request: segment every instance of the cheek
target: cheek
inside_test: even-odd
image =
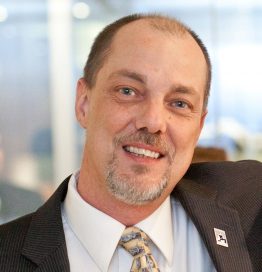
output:
[[[113,135],[113,137],[114,137],[119,134],[123,134],[128,133],[133,122],[132,123],[134,112],[132,111],[127,107],[125,107],[121,105],[117,105],[111,104],[111,106],[106,110],[106,114],[103,114],[101,117],[103,123],[100,125],[103,125],[106,132]]]
[[[95,107],[90,111],[90,115],[87,122],[88,136],[95,146],[99,146],[96,148],[100,149],[100,152],[112,152],[113,148],[113,141],[116,136],[120,134],[125,134],[127,131],[126,127],[130,126],[131,121],[132,119],[130,115],[129,111],[112,103],[107,103],[101,107]]]
[[[172,141],[175,146],[176,151],[183,152],[188,152],[188,150],[193,150],[197,142],[200,131],[200,126],[198,123],[188,122],[189,123],[182,122],[179,126],[178,121],[171,132],[172,137]]]

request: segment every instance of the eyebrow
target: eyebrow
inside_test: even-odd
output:
[[[131,70],[125,69],[121,69],[117,71],[112,73],[109,77],[109,79],[110,79],[117,76],[121,76],[129,78],[139,82],[145,85],[146,85],[147,81],[147,77],[146,76]],[[198,96],[198,94],[194,87],[185,86],[180,84],[173,84],[170,88],[170,92],[173,93],[187,94],[191,95]]]
[[[174,93],[187,94],[197,96],[199,95],[197,91],[196,92],[195,88],[182,85],[179,84],[175,84],[171,86],[171,92]]]
[[[134,71],[133,71],[126,69],[123,69],[119,70],[113,73],[109,76],[109,79],[114,77],[117,76],[121,76],[129,78],[139,82],[143,84],[146,84],[147,80],[146,76],[141,74]]]

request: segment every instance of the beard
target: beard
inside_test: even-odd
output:
[[[112,158],[108,164],[107,171],[106,185],[110,193],[118,199],[128,204],[135,205],[141,205],[146,204],[159,198],[162,194],[169,183],[171,171],[171,166],[174,156],[175,151],[172,153],[165,143],[161,139],[159,135],[152,134],[144,131],[140,131],[128,136],[117,137],[114,141],[115,150],[120,145],[125,142],[131,141],[143,143],[157,147],[162,151],[166,153],[168,157],[169,166],[160,178],[161,179],[157,180],[148,181],[143,175],[149,171],[148,167],[139,165],[132,167],[133,175],[129,175],[124,173],[119,173],[118,168],[119,170],[120,161],[116,158],[115,151]]]

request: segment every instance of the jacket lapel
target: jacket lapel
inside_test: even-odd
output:
[[[52,272],[59,271],[69,272],[69,263],[68,259],[61,215],[61,203],[64,199],[66,194],[69,178],[67,178],[59,187],[53,195],[43,206],[39,208],[33,216],[23,247],[22,254],[33,262],[38,265],[38,269],[35,271],[48,271]]]
[[[216,201],[216,196],[217,192],[199,184],[189,179],[182,179],[179,183],[173,193],[179,200],[191,218],[200,233],[217,270],[223,272],[243,272],[252,271],[252,267],[240,221],[237,211],[222,204]],[[218,232],[215,236],[214,228],[225,232],[220,237]],[[220,240],[221,245],[217,244],[217,239]],[[226,242],[229,246],[226,247]]]

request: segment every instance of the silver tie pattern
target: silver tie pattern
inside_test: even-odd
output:
[[[160,271],[153,256],[152,255],[150,250],[148,246],[148,241],[149,239],[145,233],[141,230],[135,227],[130,227],[125,229],[121,237],[119,244],[126,250],[134,257],[132,265],[130,272],[158,272]]]

